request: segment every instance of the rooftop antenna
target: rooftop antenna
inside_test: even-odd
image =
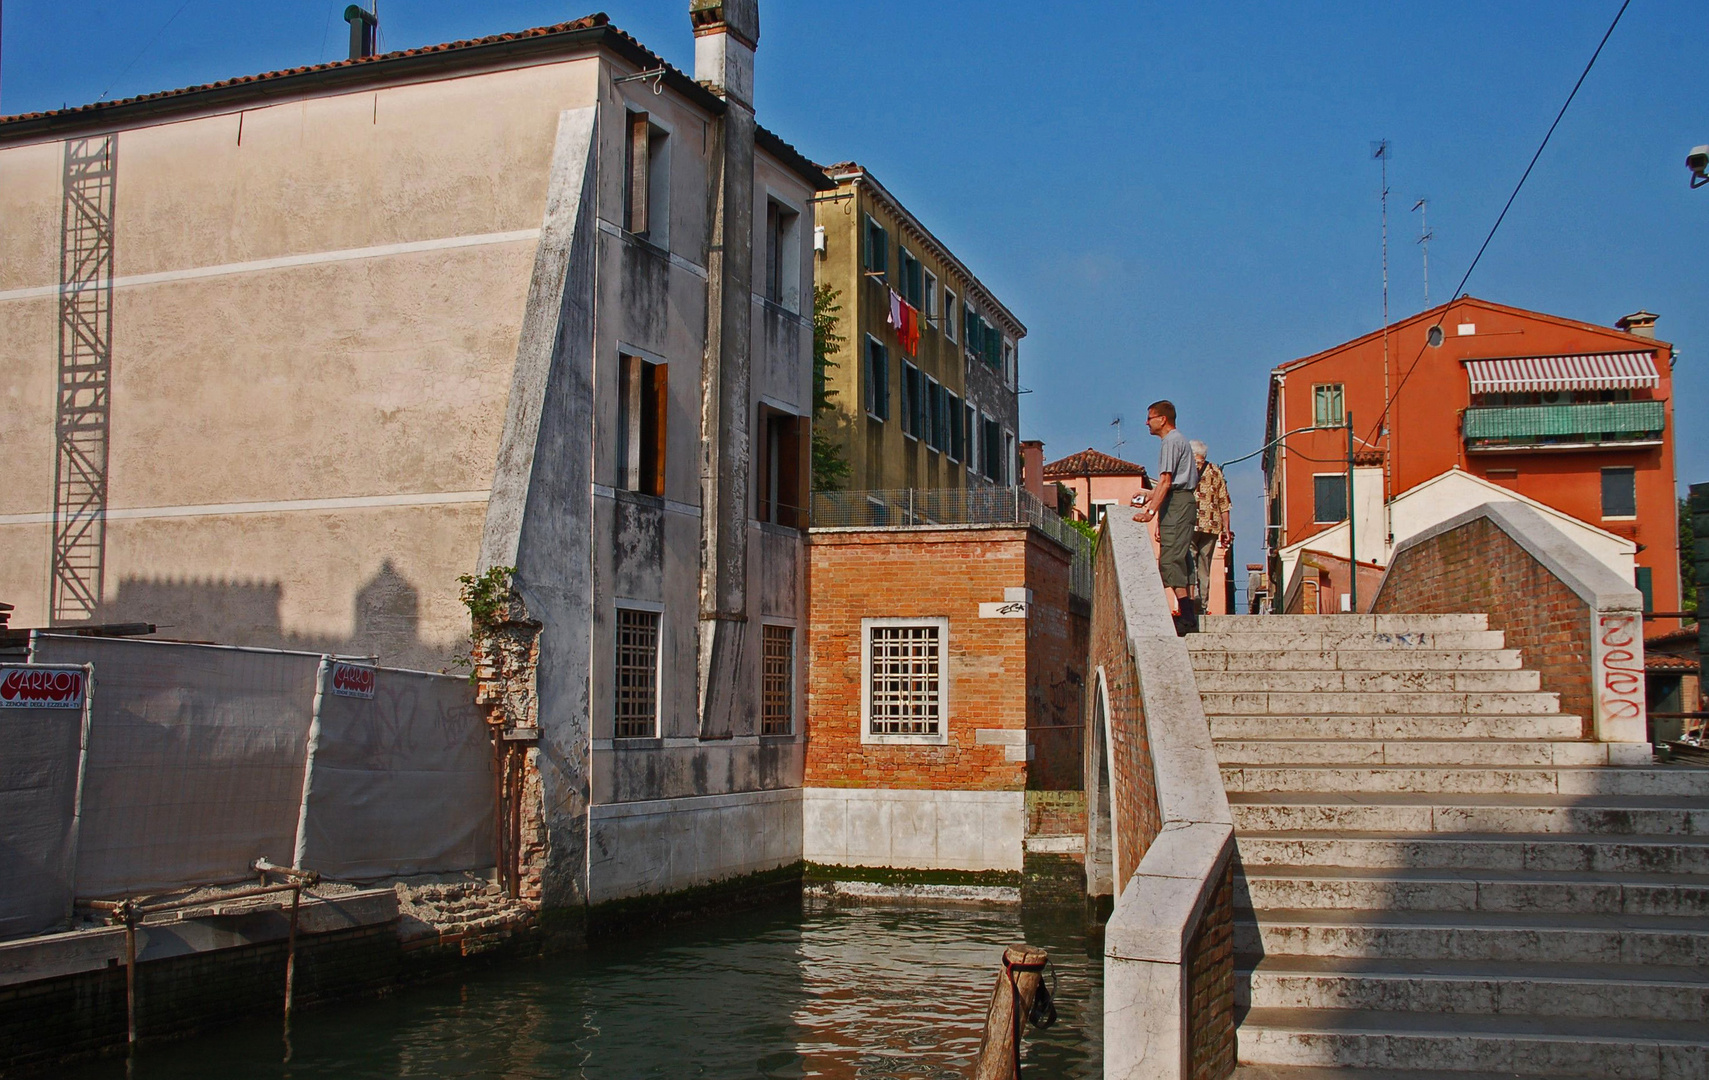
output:
[[[1111,425],[1115,430],[1115,438],[1113,446],[1114,453],[1118,456],[1125,442],[1122,433],[1122,426],[1123,420],[1122,416],[1117,414],[1112,421]]]
[[[1385,523],[1388,518],[1388,506],[1392,493],[1392,467],[1393,447],[1390,435],[1392,428],[1392,405],[1390,401],[1391,365],[1389,342],[1389,299],[1387,221],[1387,199],[1389,192],[1387,181],[1387,164],[1392,152],[1389,140],[1383,139],[1371,143],[1372,157],[1379,160],[1381,172],[1382,284],[1384,390],[1385,418],[1381,435],[1387,452],[1383,453]],[[1354,495],[1350,490],[1348,511],[1351,535]],[[1358,554],[1350,548],[1349,555],[1350,565],[1356,564]],[[1384,531],[1392,540],[1392,525]]]
[[[1427,310],[1430,306],[1429,299],[1428,268],[1428,245],[1434,234],[1427,227],[1427,207],[1428,199],[1420,197],[1412,209],[1421,213],[1421,231],[1417,243],[1421,245],[1423,256],[1423,271],[1424,305]]]

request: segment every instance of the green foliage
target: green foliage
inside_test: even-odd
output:
[[[1681,590],[1681,611],[1698,611],[1698,591],[1694,565],[1695,537],[1692,513],[1688,498],[1680,498],[1678,509]],[[1686,623],[1694,621],[1687,618]]]
[[[830,367],[839,366],[829,357],[840,349],[845,339],[837,333],[840,305],[836,302],[841,292],[819,282],[814,286],[813,335],[813,416],[811,489],[815,491],[838,491],[846,487],[851,467],[843,455],[842,448],[830,436],[827,424],[821,423],[821,418],[836,411],[832,398],[838,393],[827,386],[826,374]]]
[[[1064,518],[1065,523],[1088,538],[1095,541],[1099,527],[1078,518]]]
[[[479,576],[465,574],[459,576],[460,598],[469,611],[473,629],[478,633],[487,631],[494,625],[497,616],[507,605],[511,589],[511,580],[517,569],[512,565],[491,568]]]

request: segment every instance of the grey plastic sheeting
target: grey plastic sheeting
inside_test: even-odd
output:
[[[452,677],[377,668],[373,699],[322,696],[323,715],[307,782],[305,772],[321,657],[313,654],[136,640],[35,636],[33,663],[94,665],[94,685],[75,872],[77,897],[118,897],[252,877],[256,858],[304,866],[335,878],[370,878],[476,869],[494,866],[492,765],[487,731],[466,681]],[[0,839],[13,835],[12,807],[0,802]],[[78,754],[75,736],[59,766],[75,775]]]
[[[74,808],[83,708],[70,709],[44,708],[0,708],[0,726],[4,739],[4,753],[0,753],[0,916],[0,940],[61,927],[71,910],[73,892]]]
[[[302,790],[303,764],[319,659],[317,655],[116,639],[80,639],[37,636],[31,660],[37,663],[91,663],[95,673],[76,876],[79,897],[110,897],[253,877],[252,862],[262,855],[285,864],[293,851]]]
[[[310,744],[311,767],[303,798],[303,824],[297,854],[298,864],[344,881],[494,866],[494,781],[490,738],[467,681],[424,673],[377,669],[370,698],[338,695],[327,678]]]

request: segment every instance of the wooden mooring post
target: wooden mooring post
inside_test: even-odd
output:
[[[1021,945],[1005,948],[1002,971],[998,974],[988,1014],[979,1057],[973,1075],[974,1080],[1019,1080],[1021,1036],[1026,1022],[1042,992],[1045,1006],[1049,1006],[1049,990],[1043,988],[1043,972],[1049,960],[1046,950]],[[1048,1019],[1041,1019],[1038,1026],[1045,1027],[1054,1021],[1054,1008],[1049,1008]]]

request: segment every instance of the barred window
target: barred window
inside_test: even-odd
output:
[[[644,738],[656,736],[657,730],[658,694],[657,684],[659,612],[618,608],[615,675],[615,719],[614,734],[616,738]]]
[[[947,619],[909,621],[874,620],[867,623],[865,704],[866,738],[882,741],[943,742],[945,693],[943,678]]]
[[[793,714],[794,628],[766,624],[763,629],[763,696],[761,733],[765,735],[786,735],[791,733]]]

